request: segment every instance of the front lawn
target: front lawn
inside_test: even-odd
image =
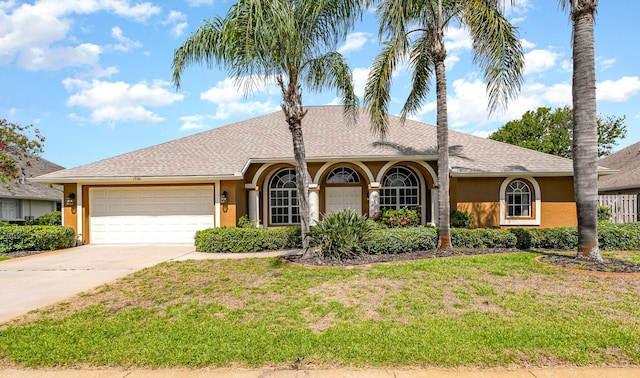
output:
[[[361,268],[312,268],[283,264],[278,259],[211,260],[164,263],[136,273],[54,307],[29,314],[22,320],[0,326],[0,364],[34,367],[219,367],[232,366],[289,368],[346,366],[355,367],[465,366],[496,367],[567,365],[640,365],[640,277],[605,278],[553,269],[533,260],[539,254],[522,252],[509,254],[439,258]],[[639,253],[624,253],[627,259],[638,260]]]

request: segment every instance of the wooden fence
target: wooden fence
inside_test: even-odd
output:
[[[611,210],[611,214],[610,223],[621,223],[638,222],[638,194],[619,194],[617,195],[598,195],[598,206],[608,206]]]

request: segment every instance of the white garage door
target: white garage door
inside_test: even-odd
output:
[[[195,231],[213,227],[213,186],[170,186],[165,187],[152,187],[90,188],[90,239],[92,244],[124,244],[193,243]]]

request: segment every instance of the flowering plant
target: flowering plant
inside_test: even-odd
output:
[[[398,210],[392,209],[383,209],[381,212],[379,211],[374,212],[370,219],[376,222],[384,225],[389,228],[418,226],[420,223],[420,208],[412,209],[406,207]]]

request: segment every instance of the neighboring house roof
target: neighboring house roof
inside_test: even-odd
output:
[[[599,182],[599,191],[607,191],[640,188],[640,141],[615,153],[600,159],[599,164],[608,168],[613,169],[619,172],[608,176],[600,177]]]
[[[186,180],[190,178],[241,178],[251,162],[293,161],[293,152],[291,136],[282,111],[228,125],[71,169],[51,173],[37,178],[41,182],[55,182],[94,181],[119,179],[168,178]],[[348,125],[340,106],[306,107],[308,113],[302,121],[307,161],[356,160],[395,160],[408,159],[437,160],[436,126],[408,120],[403,124],[397,116],[389,116],[389,130],[384,141],[371,133],[369,115],[364,109],[360,109],[357,124]],[[572,174],[573,169],[571,160],[451,130],[449,136],[451,174],[455,176],[472,175],[496,175],[514,174],[563,175]]]
[[[62,188],[53,188],[46,184],[32,182],[28,179],[56,171],[64,170],[64,167],[37,156],[32,156],[27,159],[24,158],[20,159],[16,158],[16,166],[24,172],[25,180],[20,179],[3,183],[0,183],[0,198],[31,199],[39,200],[62,201]]]

